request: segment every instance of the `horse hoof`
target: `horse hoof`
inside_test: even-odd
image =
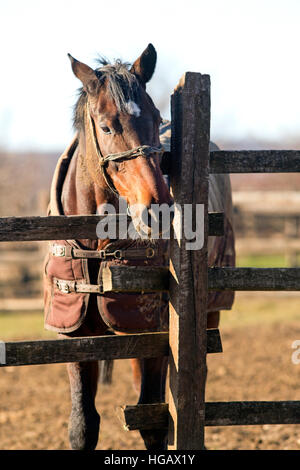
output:
[[[93,450],[96,448],[98,440],[100,424],[100,418],[99,414],[95,411],[92,415],[87,416],[74,412],[71,413],[69,425],[69,439],[70,445],[72,450]]]

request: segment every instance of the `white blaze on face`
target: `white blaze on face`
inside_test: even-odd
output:
[[[141,112],[140,108],[135,102],[130,100],[126,104],[127,112],[130,114],[136,116],[134,117],[139,117]]]

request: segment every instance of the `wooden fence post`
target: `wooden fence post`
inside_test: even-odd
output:
[[[210,76],[187,72],[181,79],[171,98],[172,126],[171,152],[172,158],[170,177],[172,195],[182,211],[181,223],[182,229],[181,239],[178,239],[180,228],[180,216],[177,220],[179,210],[175,216],[170,246],[170,353],[169,425],[168,448],[179,450],[193,450],[202,449],[204,444],[205,401],[207,322],[207,295],[208,290],[207,267],[208,207],[208,176],[210,121]],[[202,225],[205,240],[201,249],[187,250],[188,237],[183,228],[184,204],[192,204],[193,222],[193,229],[195,229],[196,205],[204,205]]]

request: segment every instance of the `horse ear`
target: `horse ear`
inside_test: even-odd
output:
[[[71,62],[73,72],[77,78],[81,81],[86,91],[92,94],[96,91],[98,83],[99,83],[98,79],[93,69],[87,65],[79,61],[73,57],[69,54],[68,55],[68,56]]]
[[[150,43],[141,55],[133,64],[130,71],[131,73],[135,74],[144,86],[151,78],[154,72],[156,64],[157,56],[156,50],[155,50],[154,46]]]

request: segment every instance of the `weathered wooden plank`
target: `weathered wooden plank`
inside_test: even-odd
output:
[[[104,292],[112,291],[117,292],[145,292],[168,291],[169,287],[169,270],[167,267],[121,266],[104,266],[102,279],[103,281],[103,288]]]
[[[40,216],[24,217],[0,217],[0,242],[11,241],[32,241],[55,240],[78,239],[97,239],[97,224],[103,220],[116,224],[116,230],[118,234],[120,221],[128,223],[133,219],[123,214],[105,216],[101,215],[62,216],[38,217]],[[209,235],[216,236],[222,236],[224,232],[224,218],[223,213],[214,212],[209,214],[208,218],[209,222]]]
[[[216,173],[275,173],[298,172],[300,171],[300,150],[253,150],[225,151],[219,150],[210,152],[210,166],[209,171],[211,174]],[[171,152],[165,152],[162,159],[161,166],[163,173],[169,175],[171,171],[172,156]]]
[[[210,154],[210,173],[275,173],[300,172],[300,150],[242,150],[240,151],[212,151]]]
[[[300,268],[229,268],[216,267],[212,268],[208,268],[208,290],[260,291],[296,291],[300,290]],[[133,292],[141,292],[168,291],[171,285],[177,282],[173,274],[166,268],[160,267],[110,266],[103,269],[103,283],[104,291]]]
[[[1,342],[0,367],[13,366],[45,364],[95,360],[108,362],[115,359],[124,359],[136,357],[143,358],[169,355],[169,336],[167,332],[156,332],[152,333],[145,333],[124,335],[120,336],[116,335],[108,335],[97,337],[48,340]],[[218,329],[212,329],[207,331],[207,353],[218,353],[222,352],[222,345],[220,335]]]
[[[168,408],[169,408],[167,403],[156,403],[154,404],[124,405],[116,407],[116,414],[122,425],[124,430],[129,431],[136,430],[159,429],[168,429]]]
[[[296,291],[300,290],[300,268],[220,268],[216,267],[208,269],[208,282],[209,290],[225,290],[248,291]]]
[[[249,401],[243,402],[210,402],[206,403],[205,412],[206,416],[205,421],[206,426],[222,426],[245,425],[281,424],[300,424],[300,401]]]
[[[92,337],[87,337],[67,339],[30,341],[10,342],[2,343],[2,350],[5,346],[5,363],[0,366],[13,366],[58,363],[101,360],[124,359],[138,357],[145,358],[168,355],[168,332],[156,332],[154,333],[142,333],[138,334]]]
[[[300,401],[280,401],[274,402],[252,401],[246,402],[205,402],[205,426],[232,426],[236,425],[291,424],[300,424]],[[168,404],[164,403],[155,403],[157,404],[127,405],[118,407],[117,411],[117,415],[125,430],[164,429],[168,427]]]
[[[109,220],[116,224],[117,230],[119,221],[122,217],[129,221],[128,215],[116,215],[106,216],[98,215],[62,216],[36,217],[4,217],[0,218],[0,241],[26,241],[49,240],[80,239],[97,239],[96,226],[102,219]]]
[[[204,209],[203,226],[203,249],[188,250],[186,233],[179,239],[173,236],[170,242],[170,354],[169,394],[170,402],[168,446],[170,450],[193,450],[202,449],[204,445],[204,396],[205,392],[207,335],[206,336],[207,285],[208,187],[208,168],[210,121],[210,76],[193,73],[186,73],[173,93],[171,101],[172,126],[171,153],[177,157],[172,160],[170,176],[171,192],[177,204],[182,208],[187,204],[192,204],[194,223],[196,219],[196,209],[201,205]],[[180,223],[175,212],[173,228],[173,235],[179,233]]]

